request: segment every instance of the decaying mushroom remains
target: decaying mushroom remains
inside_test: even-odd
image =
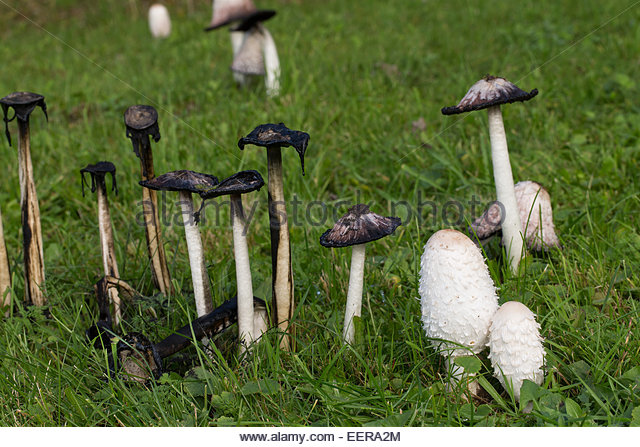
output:
[[[511,301],[502,305],[495,314],[490,328],[489,343],[490,352],[489,356],[496,376],[504,387],[512,389],[516,399],[520,400],[520,389],[525,379],[540,385],[544,378],[543,370],[545,355],[542,338],[540,334],[540,325],[536,322],[534,313],[520,302]]]

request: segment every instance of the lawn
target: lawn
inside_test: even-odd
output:
[[[48,124],[39,110],[31,116],[32,155],[42,219],[48,305],[40,309],[24,303],[16,124],[9,124],[15,146],[1,142],[0,202],[16,300],[0,327],[0,426],[147,426],[272,425],[335,426],[390,425],[423,426],[623,426],[640,425],[640,329],[637,324],[640,293],[640,142],[640,2],[625,0],[540,1],[533,7],[501,0],[496,2],[407,0],[257,0],[258,5],[279,11],[267,25],[277,43],[282,69],[280,96],[267,99],[262,81],[244,89],[236,88],[230,72],[231,50],[226,30],[203,33],[211,14],[210,1],[165,1],[172,14],[173,32],[167,40],[153,41],[146,22],[147,1],[0,0],[0,96],[23,90],[45,95],[49,114]],[[236,142],[261,123],[280,123],[311,134],[303,177],[295,150],[284,150],[285,195],[289,201],[295,294],[295,353],[279,350],[277,333],[269,331],[248,361],[238,361],[234,328],[222,335],[211,358],[197,344],[165,361],[162,378],[145,385],[107,377],[109,352],[92,347],[84,332],[99,316],[92,285],[102,276],[95,196],[81,193],[79,169],[105,159],[116,165],[119,194],[109,193],[121,277],[141,293],[126,304],[121,333],[141,332],[158,341],[195,317],[191,278],[177,195],[163,196],[163,234],[170,270],[178,294],[163,297],[153,287],[140,220],[140,165],[125,134],[123,112],[133,104],[151,104],[158,110],[161,140],[153,145],[156,174],[183,168],[225,177],[244,169],[257,169],[267,179],[265,152],[250,146],[240,152]],[[544,384],[526,388],[534,410],[524,414],[491,374],[485,354],[480,356],[486,399],[468,403],[462,394],[447,392],[443,357],[433,350],[422,328],[418,288],[420,255],[429,236],[443,227],[463,230],[495,196],[486,112],[444,117],[439,109],[456,104],[470,86],[487,73],[504,77],[526,90],[540,90],[533,100],[502,107],[515,180],[537,180],[550,191],[562,250],[528,257],[521,276],[510,275],[495,239],[485,249],[501,301],[520,300],[537,314],[548,355]],[[355,203],[368,203],[377,214],[402,217],[403,225],[392,235],[367,247],[365,290],[357,343],[343,348],[341,338],[351,250],[322,248],[318,237]],[[236,293],[229,208],[210,206],[201,225],[207,267],[216,306]],[[267,193],[265,187],[245,200],[258,202],[248,233],[255,294],[271,302],[271,268]]]

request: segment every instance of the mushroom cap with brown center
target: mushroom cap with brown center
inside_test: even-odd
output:
[[[168,191],[187,191],[193,193],[199,193],[203,191],[208,190],[214,187],[219,183],[217,178],[213,175],[205,174],[187,170],[178,170],[163,174],[150,180],[140,181],[139,184],[144,187],[155,190]]]
[[[537,88],[530,92],[526,92],[504,78],[488,75],[473,85],[459,103],[455,106],[442,108],[441,111],[444,115],[458,114],[476,110],[480,110],[494,106],[521,101],[526,101],[534,97],[538,94]]]
[[[294,147],[300,157],[303,173],[304,175],[304,157],[310,137],[308,133],[302,131],[292,130],[286,127],[283,122],[278,124],[263,124],[258,126],[245,137],[241,138],[238,142],[238,146],[242,151],[247,144],[264,147],[285,147],[289,146]]]
[[[346,247],[371,242],[382,238],[392,234],[401,223],[401,219],[397,217],[384,217],[370,211],[369,207],[364,204],[358,204],[349,209],[347,213],[337,221],[334,227],[324,232],[320,238],[320,244],[326,247]]]

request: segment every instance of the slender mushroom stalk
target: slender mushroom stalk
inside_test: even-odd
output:
[[[151,181],[155,176],[152,151],[149,136],[157,142],[160,138],[157,112],[153,107],[144,105],[135,105],[128,108],[124,115],[127,137],[131,139],[134,152],[140,160],[141,166],[141,181]],[[164,248],[162,241],[160,224],[158,213],[157,195],[154,190],[143,188],[142,194],[143,198],[142,203],[148,252],[152,270],[152,275],[155,286],[165,295],[174,293],[174,289],[169,275]]]
[[[2,106],[6,128],[6,135],[11,146],[11,141],[8,124],[12,119],[17,118],[19,133],[19,160],[23,238],[25,289],[25,300],[37,306],[42,306],[46,303],[43,246],[39,207],[34,179],[33,169],[30,152],[30,137],[29,116],[36,107],[41,107],[46,116],[46,104],[42,95],[28,92],[15,92],[5,97],[0,100]],[[8,110],[11,106],[15,113],[13,118],[8,119]]]
[[[377,240],[392,234],[401,223],[400,219],[396,217],[384,217],[371,212],[368,206],[364,204],[359,204],[350,208],[344,216],[337,221],[334,227],[324,232],[320,238],[320,244],[327,248],[352,246],[352,254],[350,274],[343,330],[343,340],[345,344],[353,344],[355,339],[354,317],[360,317],[362,302],[364,274],[365,244]]]
[[[520,220],[515,196],[514,185],[506,138],[500,105],[520,101],[526,101],[536,96],[538,92],[536,88],[530,92],[525,92],[505,79],[488,75],[473,85],[457,106],[442,108],[442,113],[446,115],[462,113],[475,110],[487,109],[488,113],[489,128],[494,176],[498,201],[505,207],[504,219],[502,223],[503,233],[503,244],[506,250],[510,268],[513,273],[517,273],[520,260],[523,255],[523,226]]]
[[[171,32],[171,22],[168,9],[163,4],[154,4],[149,8],[148,15],[148,19],[150,31],[154,38],[167,38]]]
[[[4,236],[1,211],[0,212],[0,304],[7,309],[4,316],[9,316],[9,307],[11,304],[11,276],[10,271],[7,251]]]
[[[466,356],[480,353],[487,344],[491,321],[498,307],[498,299],[493,281],[479,249],[467,236],[457,230],[439,230],[427,240],[421,260],[420,281],[419,293],[421,297],[422,319],[425,332],[435,350],[445,357],[452,384],[460,382],[465,375],[464,369],[454,363],[456,357]],[[473,396],[477,393],[478,385],[472,380],[466,385]]]
[[[115,252],[115,245],[112,226],[107,195],[107,191],[105,178],[107,173],[111,174],[112,178],[112,190],[117,194],[116,169],[112,162],[104,161],[91,165],[91,164],[81,170],[82,182],[82,191],[84,197],[84,186],[85,184],[84,173],[89,173],[91,176],[91,192],[97,192],[99,231],[104,274],[107,277],[120,278]],[[108,287],[108,294],[110,301],[114,306],[114,321],[116,325],[120,324],[122,316],[121,302],[117,287]]]
[[[228,178],[221,181],[219,185],[212,189],[199,193],[203,200],[224,195],[230,195],[231,224],[233,230],[234,254],[236,269],[238,312],[238,331],[240,343],[240,353],[245,352],[263,331],[261,327],[256,327],[254,312],[254,298],[247,240],[247,229],[248,225],[243,208],[241,195],[260,189],[264,184],[263,177],[256,171],[250,170],[237,173]]]
[[[241,150],[248,144],[265,147],[267,151],[268,179],[268,199],[271,235],[273,312],[274,324],[286,333],[291,334],[290,323],[293,315],[294,303],[294,292],[290,241],[283,182],[281,147],[291,146],[295,148],[301,160],[302,172],[304,176],[304,156],[310,136],[305,132],[289,130],[284,124],[264,124],[257,127],[246,137],[240,139],[238,145]],[[280,344],[282,348],[287,350],[291,349],[290,337],[283,337]]]
[[[172,191],[179,191],[179,196],[191,269],[192,279],[197,313],[199,317],[207,314],[213,310],[211,291],[204,259],[204,252],[200,232],[194,217],[194,210],[192,193],[197,193],[201,191],[210,189],[219,183],[215,176],[186,170],[168,172],[151,180],[138,182],[142,186],[153,190]]]
[[[211,312],[192,321],[158,343],[152,343],[143,335],[139,333],[127,335],[117,343],[117,357],[119,365],[126,377],[132,380],[143,383],[152,378],[157,379],[162,373],[162,360],[190,346],[193,340],[210,339],[224,331],[237,321],[237,300],[235,297],[227,301]],[[264,301],[254,296],[255,309],[265,309]],[[110,368],[115,373],[115,367],[111,363]]]

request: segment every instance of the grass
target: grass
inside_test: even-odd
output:
[[[202,33],[210,17],[210,2],[168,2],[175,30],[167,41],[151,41],[145,19],[147,2],[101,1],[91,5],[75,0],[1,0],[0,92],[33,91],[46,96],[50,119],[48,125],[38,110],[32,116],[32,153],[41,211],[50,315],[18,300],[0,326],[0,424],[11,426],[401,425],[422,426],[624,426],[640,424],[640,330],[636,324],[640,297],[639,144],[640,7],[630,0],[542,2],[533,8],[502,0],[490,6],[467,0],[446,2],[366,0],[276,0],[260,5],[277,9],[279,15],[267,24],[278,46],[283,71],[281,96],[268,100],[261,82],[251,89],[236,89],[229,71],[230,47],[227,32]],[[274,333],[257,346],[251,363],[238,363],[231,333],[221,336],[220,349],[210,359],[196,346],[164,363],[166,374],[146,386],[106,378],[108,353],[89,346],[83,332],[98,316],[92,285],[102,276],[95,199],[81,196],[79,169],[106,158],[116,165],[120,195],[110,195],[120,274],[144,295],[127,304],[122,332],[142,332],[155,341],[188,322],[195,314],[183,231],[176,224],[162,227],[171,273],[180,293],[169,297],[154,295],[146,254],[143,228],[137,224],[139,164],[125,135],[123,112],[129,105],[153,104],[159,111],[162,140],[153,146],[157,173],[186,168],[225,177],[241,169],[257,169],[266,177],[266,154],[251,147],[239,152],[236,142],[260,123],[279,122],[311,134],[304,178],[295,151],[284,152],[285,194],[298,205],[290,211],[296,298],[296,353],[281,352]],[[463,229],[473,214],[469,201],[490,202],[495,198],[485,113],[445,118],[439,108],[457,103],[469,86],[487,73],[503,76],[527,90],[538,88],[541,94],[530,102],[503,107],[515,180],[539,180],[550,192],[563,251],[529,258],[523,276],[511,277],[499,259],[495,242],[487,248],[488,262],[502,301],[521,300],[538,315],[549,357],[544,385],[526,387],[522,395],[534,402],[533,412],[525,415],[483,366],[481,379],[491,395],[485,402],[466,403],[460,394],[446,392],[442,357],[432,349],[422,330],[417,285],[422,246],[433,232],[444,227]],[[349,349],[340,344],[350,251],[321,248],[317,238],[352,204],[367,201],[378,214],[399,215],[405,223],[394,235],[369,246],[359,344]],[[217,305],[236,292],[228,209],[221,205],[218,222],[211,207],[203,230],[208,270]],[[7,166],[0,180],[0,199],[16,297],[23,294],[17,150],[2,143],[0,156]],[[269,299],[271,279],[265,190],[252,194],[258,204],[249,235],[255,294]],[[166,194],[167,216],[178,219],[177,198]],[[443,206],[450,200],[464,204],[461,216],[453,207],[443,216]]]

